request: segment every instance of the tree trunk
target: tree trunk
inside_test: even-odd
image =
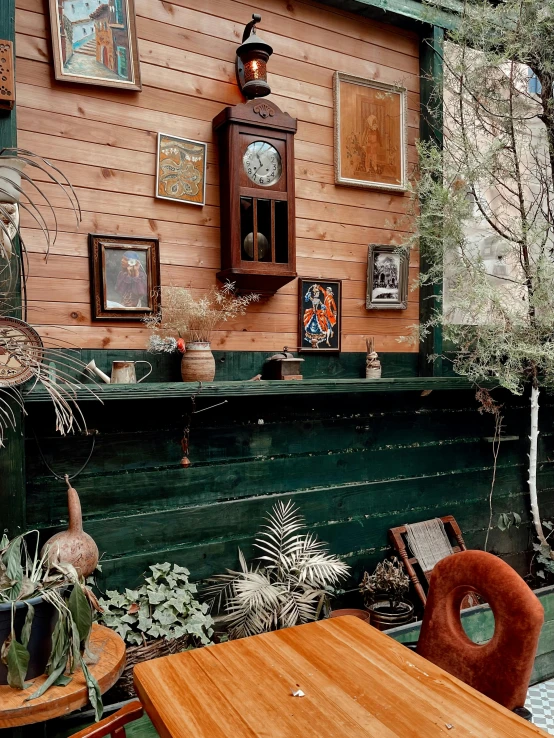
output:
[[[538,404],[539,390],[533,382],[531,390],[531,422],[530,441],[529,464],[529,482],[530,500],[533,522],[537,535],[541,544],[549,546],[543,531],[538,504],[538,499],[536,479],[537,473],[537,460],[538,438],[539,433],[538,426],[538,420],[539,402]]]

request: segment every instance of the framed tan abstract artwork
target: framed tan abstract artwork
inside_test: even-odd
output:
[[[158,137],[156,191],[157,198],[166,199],[203,206],[205,201],[207,144],[166,134],[159,132]]]
[[[405,88],[381,83],[340,72],[334,74],[335,184],[398,191],[406,190],[407,148],[407,93]]]

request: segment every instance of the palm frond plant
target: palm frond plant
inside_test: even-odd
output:
[[[32,391],[37,383],[45,389],[54,405],[57,431],[64,435],[87,427],[76,401],[76,391],[84,386],[96,397],[90,386],[83,385],[79,379],[86,365],[69,351],[70,343],[48,338],[49,345],[27,325],[27,298],[28,258],[21,226],[20,212],[27,217],[30,225],[41,232],[45,241],[45,261],[56,240],[57,232],[56,212],[49,196],[51,187],[66,200],[79,225],[82,212],[75,191],[63,173],[51,162],[25,149],[15,148],[0,149],[0,449],[3,445],[7,429],[17,429],[17,410],[24,412],[24,396],[14,375],[25,376],[21,381],[32,381],[26,392]]]
[[[102,700],[99,686],[87,665],[86,651],[92,625],[92,610],[97,601],[72,565],[66,562],[49,563],[48,549],[40,556],[39,531],[31,531],[9,540],[5,534],[0,541],[0,610],[5,614],[1,624],[4,638],[0,646],[0,658],[7,671],[7,683],[15,689],[26,690],[32,686],[32,682],[26,682],[31,660],[30,645],[34,627],[35,611],[46,602],[55,610],[55,623],[51,637],[52,647],[45,669],[46,678],[40,687],[31,692],[25,700],[32,700],[41,696],[52,686],[64,686],[69,683],[76,668],[80,666],[87,682],[89,697],[99,720],[102,713]],[[17,611],[26,606],[25,620],[20,628],[17,624]],[[41,658],[37,656],[33,665],[35,669]],[[41,618],[46,616],[42,611]]]
[[[222,620],[228,629],[230,638],[235,639],[309,622],[317,620],[330,590],[348,576],[349,566],[334,555],[328,553],[327,545],[311,533],[299,532],[306,526],[304,518],[290,500],[286,503],[278,502],[266,518],[267,522],[258,533],[254,546],[260,553],[255,563],[248,565],[242,552],[239,548],[240,571],[227,570],[227,573],[212,578],[205,594],[213,602],[217,609],[226,612]]]

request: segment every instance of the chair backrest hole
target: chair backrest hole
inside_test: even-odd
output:
[[[474,643],[481,645],[488,643],[493,637],[495,629],[495,621],[493,612],[487,604],[485,599],[481,596],[482,603],[474,607],[465,607],[466,601],[462,602],[460,613],[460,617],[463,630],[469,639]]]

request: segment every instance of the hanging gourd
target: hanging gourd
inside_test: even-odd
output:
[[[72,564],[81,576],[87,578],[97,567],[99,556],[98,547],[90,535],[83,531],[81,505],[77,491],[71,485],[67,474],[64,478],[68,487],[67,495],[68,501],[69,524],[67,530],[58,533],[51,537],[44,545],[41,552],[42,557],[48,549],[48,563],[64,562]]]

